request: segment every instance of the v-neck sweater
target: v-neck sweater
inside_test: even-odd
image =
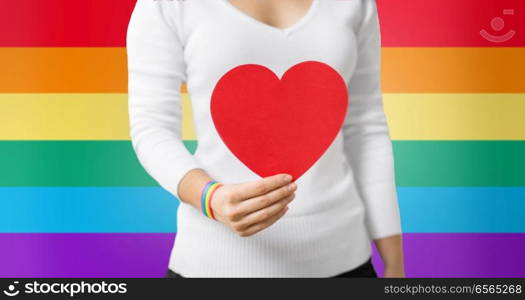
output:
[[[220,79],[231,70],[242,65],[258,65],[270,69],[279,79],[289,69],[303,62],[320,62],[338,73],[347,91],[348,106],[339,130],[322,155],[295,181],[297,185],[296,196],[285,215],[271,226],[251,236],[241,237],[221,223],[208,218],[199,210],[181,200],[177,213],[177,233],[169,261],[169,268],[185,277],[330,277],[352,269],[366,261],[372,254],[370,241],[402,233],[394,172],[393,149],[383,105],[380,83],[381,40],[376,0],[314,0],[307,13],[294,24],[284,29],[264,23],[245,13],[226,0],[138,0],[132,13],[127,33],[128,85],[128,101],[131,139],[133,148],[143,168],[163,188],[179,199],[178,186],[185,174],[196,168],[204,169],[214,180],[227,184],[256,180],[262,178],[240,160],[225,143],[217,129],[210,109],[212,94]],[[183,144],[181,133],[181,99],[180,86],[184,81],[191,99],[192,115],[198,142],[197,150],[192,155]],[[324,99],[328,104],[333,99]]]

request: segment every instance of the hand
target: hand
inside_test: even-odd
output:
[[[278,174],[253,181],[237,184],[224,184],[215,191],[211,202],[211,206],[216,219],[227,226],[233,231],[242,237],[246,237],[254,234],[270,226],[282,217],[288,209],[288,205],[295,197],[295,192],[297,184],[291,182],[291,176],[286,176],[289,174]]]
[[[403,266],[387,266],[389,265],[385,266],[384,271],[383,278],[405,278],[405,274]]]

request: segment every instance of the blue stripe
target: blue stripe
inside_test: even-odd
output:
[[[525,187],[398,187],[398,192],[403,231],[413,233],[525,233]]]
[[[89,232],[108,233],[112,232],[117,233],[129,232],[138,233],[171,233],[176,232],[176,211],[178,207],[179,200],[163,189],[158,187],[113,187],[109,188],[101,187],[8,187],[0,189],[0,232],[23,233],[76,233]]]
[[[176,233],[176,211],[179,203],[178,199],[160,187],[2,187],[0,191],[0,233],[80,233],[84,232],[101,233]],[[525,187],[398,187],[398,192],[403,232],[411,233],[525,233]]]

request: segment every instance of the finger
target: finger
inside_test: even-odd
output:
[[[244,230],[254,224],[260,223],[272,218],[279,213],[292,201],[296,194],[292,194],[292,195],[267,207],[260,210],[254,212],[245,216],[238,221],[237,228],[240,230]]]
[[[239,203],[237,208],[239,211],[239,215],[242,217],[262,209],[268,207],[293,195],[297,187],[297,183],[291,183],[284,186],[274,190],[266,194],[252,198],[246,200]]]
[[[288,211],[288,207],[286,207],[283,209],[277,214],[271,218],[263,222],[254,224],[242,232],[242,236],[249,236],[254,234],[260,231],[265,229],[273,224],[277,221]]]
[[[282,173],[276,175],[270,176],[257,180],[244,183],[238,184],[235,189],[235,196],[240,198],[234,200],[240,201],[252,198],[261,195],[265,194],[275,189],[287,184],[291,182],[291,175]]]

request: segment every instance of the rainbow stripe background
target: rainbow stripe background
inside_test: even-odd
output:
[[[125,32],[135,0],[16,0],[0,0],[0,211],[0,277],[161,277],[165,275],[172,244],[176,235],[176,211],[179,201],[164,190],[145,172],[134,155],[128,132]],[[397,181],[402,221],[407,277],[523,277],[525,273],[525,93],[525,1],[518,0],[378,0],[383,46],[383,87],[385,107],[394,147]],[[184,118],[183,136],[188,149],[193,153],[198,145],[191,119],[190,95],[182,87]],[[482,28],[496,35],[489,22],[499,15],[506,23],[501,33],[512,29],[517,32],[511,40],[501,43],[486,41],[479,33]],[[373,263],[381,276],[383,267],[374,246]],[[502,15],[503,9],[514,9],[514,15]]]

